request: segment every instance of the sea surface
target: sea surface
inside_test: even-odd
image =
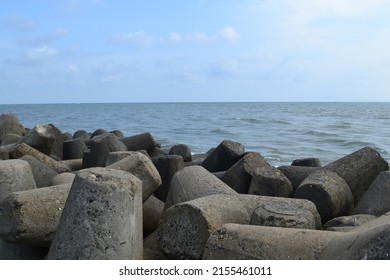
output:
[[[0,113],[15,113],[24,127],[31,128],[38,124],[53,124],[63,132],[73,133],[81,129],[91,132],[99,128],[110,130],[120,129],[127,137],[149,131],[164,149],[176,144],[187,144],[193,153],[204,153],[226,139],[239,142],[245,146],[246,150],[260,152],[273,166],[288,165],[295,159],[310,157],[318,157],[324,165],[330,162],[366,146],[374,148],[388,161],[390,160],[390,103],[117,103],[106,104],[64,104],[0,105]]]

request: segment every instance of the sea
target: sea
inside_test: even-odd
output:
[[[384,159],[390,162],[390,103],[286,103],[268,103],[109,103],[87,104],[36,104],[0,105],[0,113],[12,113],[18,116],[21,123],[27,128],[31,128],[38,124],[53,124],[63,132],[73,133],[79,130],[94,131],[100,128],[110,131],[121,130],[126,137],[146,132],[150,132],[163,149],[167,149],[176,144],[185,144],[189,146],[193,154],[204,153],[217,146],[224,140],[231,140],[243,144],[246,150],[260,153],[272,166],[290,165],[293,160],[311,157],[319,158],[323,165],[367,146],[371,147],[378,151]]]

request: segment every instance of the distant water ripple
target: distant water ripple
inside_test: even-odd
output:
[[[390,103],[173,103],[111,104],[56,104],[34,105],[0,105],[0,113],[15,113],[25,127],[32,127],[37,124],[52,123],[65,132],[73,133],[81,128],[91,132],[98,128],[109,130],[120,129],[127,136],[149,131],[164,148],[181,143],[189,145],[194,153],[203,153],[227,139],[242,143],[248,151],[259,151],[270,163],[277,166],[289,164],[295,159],[305,157],[317,157],[325,164],[366,146],[374,147],[386,160],[390,161]]]

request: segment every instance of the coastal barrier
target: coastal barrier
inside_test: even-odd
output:
[[[54,124],[38,124],[32,128],[25,128],[14,114],[2,114],[0,118],[0,259],[22,260],[29,259],[109,260],[218,259],[318,260],[323,259],[390,259],[390,212],[389,165],[376,150],[370,147],[362,147],[324,166],[318,157],[294,159],[291,165],[275,167],[269,164],[259,151],[246,151],[245,146],[231,139],[224,140],[204,154],[192,154],[190,148],[184,143],[163,149],[149,132],[136,135],[125,135],[119,130],[107,131],[103,128],[96,128],[92,131],[61,132]]]

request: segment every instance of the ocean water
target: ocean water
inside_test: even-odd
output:
[[[374,147],[388,162],[390,158],[390,103],[123,103],[117,104],[109,103],[107,104],[66,104],[0,105],[0,113],[15,113],[25,127],[31,128],[37,124],[54,124],[63,132],[73,133],[81,128],[90,132],[100,128],[109,130],[119,129],[127,136],[148,132],[165,148],[178,144],[187,144],[193,153],[203,153],[216,146],[225,139],[236,141],[244,145],[247,151],[255,151],[260,153],[274,166],[290,164],[295,159],[309,157],[318,157],[324,165],[366,146]]]

